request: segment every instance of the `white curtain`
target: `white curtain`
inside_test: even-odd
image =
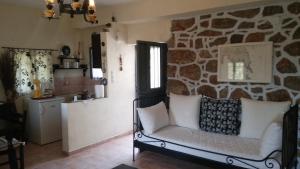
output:
[[[29,94],[33,90],[33,86],[32,82],[33,78],[33,70],[32,63],[27,51],[20,51],[22,52],[17,51],[16,53],[15,51],[14,62],[15,60],[16,79],[16,90],[20,95]]]
[[[35,72],[36,78],[40,80],[43,85],[45,85],[44,87],[48,88],[51,87],[52,89],[53,85],[53,75],[52,62],[52,58],[50,54],[50,53],[43,51],[37,51],[32,58],[33,65],[35,69]]]
[[[45,51],[37,51],[33,52],[25,51],[16,51],[18,52],[14,52],[14,56],[16,75],[16,91],[17,91],[19,95],[23,95],[30,94],[34,88],[33,83],[33,81],[34,77],[41,81],[41,83],[47,87],[48,88],[53,88],[53,77],[52,62],[52,58],[50,53]]]

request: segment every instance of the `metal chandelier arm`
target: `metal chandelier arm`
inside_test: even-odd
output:
[[[62,13],[65,13],[70,14],[71,18],[73,18],[75,14],[76,15],[83,15],[85,21],[93,24],[95,23],[97,24],[98,22],[95,12],[96,7],[95,6],[94,1],[86,0],[84,0],[82,4],[78,1],[80,0],[73,0],[72,3],[68,3],[66,4],[65,5],[64,0],[56,0],[56,2],[52,1],[53,0],[48,0],[46,6],[46,7],[49,9],[45,11],[44,16],[50,19],[53,19],[55,14],[53,7],[54,3],[57,3],[59,6],[59,15],[61,16]],[[50,6],[51,8],[50,10],[49,8]],[[89,3],[92,2],[92,4]]]
[[[86,11],[87,12],[88,12],[89,2],[89,0],[84,0],[82,7],[82,10]]]

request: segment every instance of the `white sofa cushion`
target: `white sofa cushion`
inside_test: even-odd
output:
[[[140,141],[145,143],[151,145],[161,148],[163,145],[167,149],[176,151],[207,159],[221,162],[226,164],[231,158],[226,157],[234,156],[246,158],[256,160],[260,160],[264,158],[260,154],[260,139],[245,138],[237,136],[219,134],[207,132],[200,130],[196,130],[183,127],[173,126],[168,126],[161,129],[150,135],[151,138],[143,136],[141,137],[135,137]],[[241,160],[255,167],[261,169],[267,169],[269,168],[265,165],[265,161],[260,162],[256,162],[245,160]],[[234,165],[245,168],[249,168],[249,166],[232,158]],[[272,163],[274,165],[273,169],[280,169],[280,167],[275,160],[269,160],[268,163]],[[280,154],[275,154],[274,159],[280,159]],[[213,153],[206,152],[209,151],[224,154],[226,156]],[[158,139],[163,140],[168,142],[160,142],[156,140]],[[196,148],[194,149],[183,147],[185,146]],[[195,149],[207,150],[205,151],[200,151]],[[176,143],[175,144],[167,143],[169,142]],[[138,136],[139,132],[135,134]]]
[[[262,137],[263,133],[266,129],[273,121],[277,120],[278,116],[281,116],[289,109],[291,102],[288,101],[284,102],[259,101],[257,101],[243,98],[241,99],[242,105],[242,113],[241,124],[240,135],[241,137],[254,138],[260,139]]]
[[[170,93],[170,104],[169,111],[170,121],[172,125],[176,125],[178,126],[185,127],[193,129],[199,129],[199,123],[200,105],[201,95],[191,96],[175,95],[177,94]]]
[[[283,131],[281,123],[275,122],[269,125],[265,131],[262,138],[260,148],[260,155],[263,157],[265,157],[275,150],[281,150],[282,144],[282,133]]]
[[[260,145],[260,139],[254,139],[244,138],[237,136],[219,134],[207,132],[200,130],[196,130],[188,128],[175,126],[167,126],[157,131],[150,135],[152,137],[167,141],[195,148],[224,154],[254,159],[262,159],[259,155]],[[171,144],[167,144],[168,146]]]
[[[157,130],[168,125],[169,125],[169,119],[167,110],[165,105],[164,102],[161,102],[157,104],[149,107],[143,108],[137,108],[139,117],[144,129],[146,135],[147,134],[151,134]]]

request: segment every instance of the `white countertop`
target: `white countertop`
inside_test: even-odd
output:
[[[55,97],[44,99],[33,99],[29,98],[32,100],[40,103],[54,101],[60,100],[64,100],[64,97],[57,96]]]

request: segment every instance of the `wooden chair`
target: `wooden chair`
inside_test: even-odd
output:
[[[0,129],[0,156],[4,156],[5,154],[8,158],[8,161],[2,162],[0,162],[0,166],[5,165],[9,165],[11,169],[24,169],[24,155],[25,137],[26,117],[27,113],[21,114],[17,113],[16,108],[14,104],[10,104],[6,103],[1,105],[0,106],[0,120],[2,120],[2,125],[4,122],[4,124]],[[17,150],[19,150],[18,156],[20,157],[17,157]],[[18,163],[19,160],[19,165]]]

